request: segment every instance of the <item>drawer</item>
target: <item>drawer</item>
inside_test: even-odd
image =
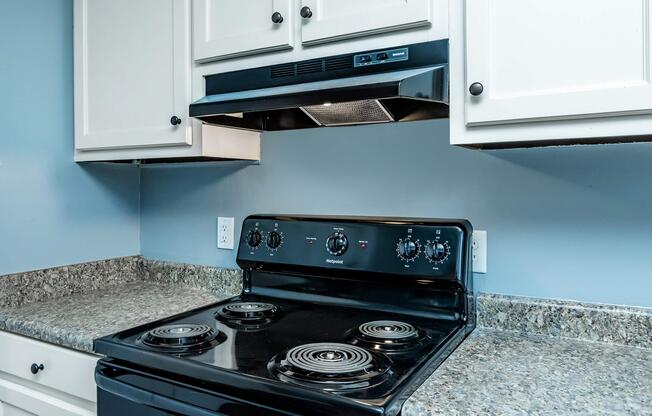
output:
[[[0,331],[0,372],[4,372],[39,385],[51,388],[88,401],[96,402],[96,391],[94,377],[95,366],[99,357],[92,355],[71,350],[22,336]],[[43,369],[34,374],[30,371],[32,363],[43,365]]]

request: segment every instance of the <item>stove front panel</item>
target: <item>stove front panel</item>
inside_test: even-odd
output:
[[[346,218],[327,220],[322,219],[252,216],[244,221],[238,255],[238,262],[244,268],[277,270],[303,268],[339,270],[389,274],[422,279],[455,281],[465,284],[464,278],[468,267],[466,262],[471,232],[468,222],[461,220],[379,220]]]

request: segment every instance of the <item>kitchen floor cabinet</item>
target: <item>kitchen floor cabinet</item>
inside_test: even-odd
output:
[[[301,0],[299,13],[302,21],[301,34],[303,44],[311,44],[331,41],[410,28],[431,24],[431,0],[425,0]]]
[[[45,416],[92,416],[96,414],[96,392],[94,378],[94,370],[98,357],[67,349],[10,333],[0,332],[0,416],[24,416],[28,415]],[[32,371],[32,364],[43,365],[36,372]]]
[[[293,44],[293,25],[295,14],[292,8],[293,0],[262,0],[252,1],[230,0],[193,0],[193,38],[194,59],[199,62],[233,57],[287,48],[291,48]]]
[[[649,134],[652,109],[652,30],[652,10],[649,0],[578,0],[571,2],[560,0],[539,1],[533,0],[467,0],[451,3],[451,74],[452,112],[463,113],[462,124],[451,115],[453,143],[462,144],[558,139]],[[618,123],[605,130],[587,119],[606,118]],[[640,116],[635,119],[622,116]]]

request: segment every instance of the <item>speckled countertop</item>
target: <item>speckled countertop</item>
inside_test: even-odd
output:
[[[135,256],[53,268],[0,277],[0,330],[30,337],[62,346],[86,352],[93,352],[93,341],[100,337],[217,302],[241,292],[242,284],[241,271],[148,260]]]
[[[487,329],[475,330],[462,344],[404,404],[401,416],[463,415],[652,415],[652,350],[638,347],[614,345],[603,343]]]
[[[637,308],[482,294],[478,296],[478,327],[403,405],[402,416],[467,415],[652,415],[652,309]],[[91,353],[94,339],[222,300],[241,292],[242,286],[241,271],[146,260],[136,256],[4,276],[0,280],[0,329]]]
[[[36,303],[30,303],[22,306],[0,308],[0,329],[86,352],[92,352],[94,339],[179,313],[213,303],[230,296],[226,294],[221,295],[205,289],[184,287],[178,285],[144,281],[128,283],[119,287],[97,289],[91,292],[70,295]]]

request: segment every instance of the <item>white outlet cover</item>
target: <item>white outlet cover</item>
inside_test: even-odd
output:
[[[218,217],[217,224],[217,247],[221,249],[234,250],[234,217]]]
[[[472,267],[474,273],[487,273],[487,232],[480,230],[474,230],[472,238]]]

